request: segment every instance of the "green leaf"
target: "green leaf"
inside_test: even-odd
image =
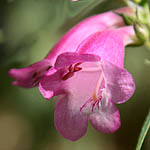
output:
[[[136,150],[141,150],[141,148],[147,133],[150,127],[150,110],[147,116],[141,131],[138,141],[136,148]]]

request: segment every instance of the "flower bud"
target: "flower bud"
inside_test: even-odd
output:
[[[121,15],[126,25],[131,25],[136,21],[136,17],[135,16],[131,16],[123,14],[120,14],[120,17]]]
[[[135,23],[134,26],[135,31],[137,36],[141,41],[142,42],[144,43],[149,42],[149,35],[150,37],[148,26],[147,26],[144,24],[139,23]]]
[[[138,4],[142,2],[142,0],[134,0],[132,1]]]

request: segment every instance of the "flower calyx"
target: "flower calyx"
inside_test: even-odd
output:
[[[135,39],[135,45],[141,45],[145,44],[149,49],[150,47],[150,19],[149,21],[150,16],[150,12],[149,5],[147,1],[139,0],[134,0],[134,2],[129,0],[125,0],[126,5],[127,5],[132,9],[134,13],[127,13],[129,14],[122,13],[118,13],[123,19],[126,24],[129,25],[133,25],[134,27],[135,32],[137,37],[137,39]]]

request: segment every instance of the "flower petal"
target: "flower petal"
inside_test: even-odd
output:
[[[133,79],[131,74],[126,70],[118,67],[106,61],[102,61],[102,67],[106,84],[106,93],[107,93],[114,103],[122,103],[126,101],[133,95],[135,88],[134,80]]]
[[[84,115],[79,111],[72,110],[69,104],[69,99],[68,101],[67,97],[63,97],[65,98],[60,99],[56,107],[56,109],[54,117],[55,124],[56,128],[63,137],[70,140],[75,141],[84,136],[87,130],[88,124],[88,119],[86,115]]]
[[[100,110],[96,109],[98,111],[91,112],[90,116],[89,114],[89,119],[93,127],[97,130],[103,133],[113,133],[119,128],[121,124],[120,123],[120,115],[118,110],[111,100],[105,99],[101,102],[101,104],[99,109]]]
[[[111,11],[105,13],[90,17],[84,20],[75,26],[65,34],[62,38],[52,49],[48,55],[47,58],[51,60],[52,64],[54,64],[56,59],[58,55],[64,52],[75,52],[80,43],[85,39],[92,34],[96,32],[101,32],[109,28],[110,29],[119,27],[124,25],[124,22],[122,18],[118,15],[116,14]]]
[[[81,54],[70,52],[66,52],[61,54],[57,57],[57,59],[55,65],[55,67],[57,70],[62,68],[65,67],[66,67],[72,64],[82,62],[91,62],[100,61],[100,60],[99,56],[94,55],[90,54]]]
[[[66,71],[66,69],[61,69],[57,71],[53,68],[51,69],[50,69],[48,73],[43,77],[39,83],[39,89],[44,98],[46,98],[48,100],[53,96],[60,95],[58,94],[63,94],[64,92],[64,90],[62,78],[63,75]]]
[[[120,67],[123,67],[124,54],[124,50],[125,44],[128,44],[132,41],[128,38],[132,35],[135,35],[133,29],[133,27],[129,26],[131,27],[124,27],[119,29],[111,30],[106,30],[102,32],[98,32],[93,34],[83,41],[78,48],[76,52],[86,54],[94,54],[100,56],[101,58],[106,60]]]
[[[42,76],[46,73],[51,66],[51,62],[47,59],[43,59],[45,60],[42,60],[27,67],[19,69],[10,69],[9,71],[9,75],[16,80],[15,82],[14,80],[13,85],[25,87],[23,88],[31,88],[37,85]]]

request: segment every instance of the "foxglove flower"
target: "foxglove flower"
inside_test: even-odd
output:
[[[39,84],[39,89],[41,93],[46,99],[50,99],[52,96],[56,96],[60,95],[56,108],[55,115],[55,125],[60,134],[65,138],[75,141],[85,135],[88,125],[88,119],[94,128],[103,133],[112,133],[116,131],[120,126],[120,115],[118,110],[115,104],[119,104],[127,101],[131,97],[134,92],[135,87],[133,79],[131,75],[128,71],[123,68],[124,54],[124,47],[132,42],[132,39],[135,35],[132,26],[116,29],[110,30],[106,30],[102,32],[98,32],[94,33],[85,39],[78,47],[75,52],[65,52],[59,55],[57,58],[53,69],[49,70],[47,74],[43,77]]]
[[[62,38],[52,49],[45,59],[44,59],[25,68],[19,69],[12,69],[9,71],[9,75],[17,81],[13,81],[13,85],[20,86],[27,88],[31,88],[37,86],[42,77],[49,69],[53,70],[53,67],[55,62],[58,55],[64,52],[75,52],[80,43],[87,38],[87,37],[96,32],[101,32],[109,28],[117,28],[124,25],[124,23],[121,17],[111,11],[105,13],[90,17],[84,20],[78,24],[74,27],[62,37]],[[126,9],[130,9],[128,8],[122,8],[121,11],[125,11],[126,13]]]

